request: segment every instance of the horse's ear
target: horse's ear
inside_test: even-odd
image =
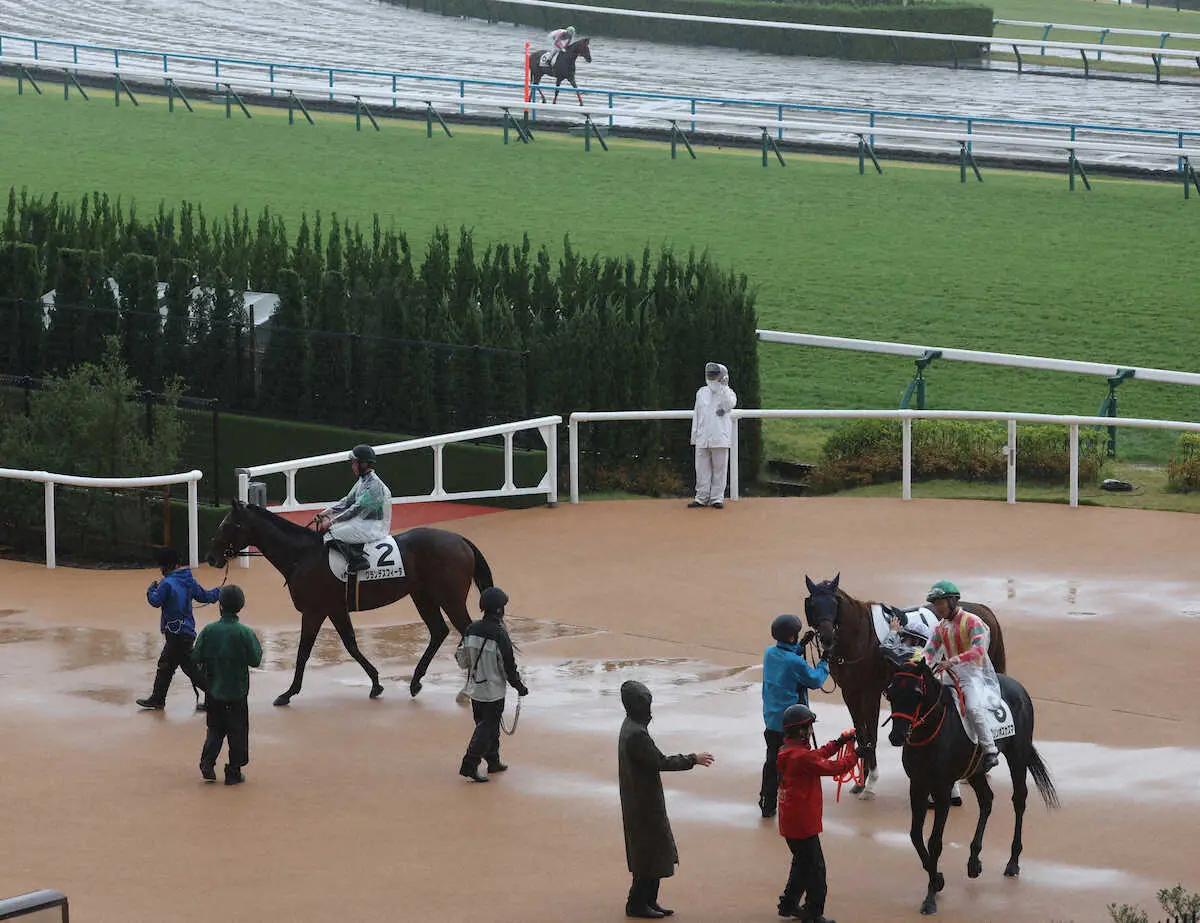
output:
[[[830,583],[831,589],[837,590],[840,578],[840,572],[837,573]]]
[[[233,502],[233,510],[240,510],[244,509],[245,503],[241,499],[235,498]]]
[[[816,585],[812,581],[806,573],[805,578],[807,588],[810,594],[816,593]]]

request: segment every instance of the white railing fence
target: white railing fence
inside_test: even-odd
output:
[[[377,455],[382,456],[433,448],[433,489],[425,494],[393,496],[393,504],[533,495],[544,494],[551,505],[557,503],[557,427],[563,421],[559,415],[538,418],[373,446]],[[504,441],[504,461],[503,480],[499,488],[467,491],[447,491],[444,486],[444,450],[447,445],[481,439],[501,435]],[[283,503],[268,508],[277,511],[320,510],[333,501],[300,501],[296,492],[296,476],[299,471],[334,464],[345,464],[352,458],[349,450],[237,469],[238,497],[243,501],[248,500],[250,478],[282,472],[286,480],[286,494]],[[517,487],[514,482],[513,441],[515,433],[537,429],[546,447],[547,471],[539,483],[531,487]]]
[[[1067,425],[1069,429],[1070,472],[1069,477],[1069,505],[1078,507],[1079,487],[1079,428],[1121,426],[1139,428],[1200,432],[1200,423],[1144,419],[1009,412],[975,411],[756,409],[736,409],[731,414],[733,426],[729,478],[731,500],[739,500],[740,462],[738,448],[739,421],[743,419],[881,419],[902,421],[902,499],[911,500],[912,470],[912,421],[943,419],[1007,422],[1008,442],[1005,448],[1007,463],[1007,503],[1016,503],[1017,452],[1017,423]],[[573,412],[568,420],[570,487],[571,503],[579,503],[578,424],[618,421],[690,420],[693,412],[682,410],[664,411]]]
[[[188,492],[188,519],[189,565],[193,567],[198,566],[198,484],[203,476],[201,471],[195,470],[180,474],[148,477],[106,478],[85,477],[29,470],[0,468],[0,478],[42,482],[45,486],[45,551],[47,568],[56,568],[55,513],[55,486],[59,484],[67,486],[116,489],[152,487],[186,483]]]

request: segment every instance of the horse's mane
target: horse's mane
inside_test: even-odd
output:
[[[278,533],[282,539],[293,542],[305,542],[312,544],[321,541],[320,536],[316,532],[289,520],[260,505],[245,503],[242,508],[268,527]]]

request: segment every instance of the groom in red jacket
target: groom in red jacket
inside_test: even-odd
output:
[[[814,923],[835,923],[823,916],[827,891],[825,863],[819,837],[822,831],[823,805],[821,777],[840,775],[852,769],[860,755],[853,751],[836,758],[837,751],[855,738],[855,731],[848,731],[818,749],[812,749],[809,742],[815,715],[806,705],[796,704],[787,708],[783,716],[784,744],[776,759],[780,782],[778,814],[780,834],[786,839],[792,856],[789,878],[778,905],[778,916],[802,919]]]

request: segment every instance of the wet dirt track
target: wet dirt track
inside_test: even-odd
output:
[[[1004,624],[1012,671],[1036,699],[1038,745],[1055,778],[1064,808],[1051,814],[1031,795],[1020,881],[1001,878],[1012,826],[1007,773],[991,775],[997,795],[978,881],[965,878],[966,846],[974,821],[971,795],[948,826],[942,920],[1105,920],[1108,901],[1152,903],[1154,889],[1180,882],[1196,888],[1194,857],[1200,845],[1200,723],[1194,714],[1195,660],[1200,650],[1200,579],[1193,573],[1200,518],[1178,514],[989,503],[805,500],[745,500],[718,513],[664,500],[505,512],[451,524],[481,547],[512,599],[510,624],[530,689],[517,735],[502,742],[511,771],[483,787],[455,775],[471,721],[453,702],[460,680],[447,644],[415,701],[405,686],[426,634],[409,602],[356,617],[364,650],[381,668],[387,690],[380,701],[367,700],[368,681],[329,632],[317,645],[303,691],[286,710],[269,703],[289,682],[298,624],[277,574],[261,561],[229,577],[247,589],[246,621],[265,636],[266,662],[251,678],[252,758],[244,787],[204,786],[195,765],[204,729],[185,679],[177,678],[165,713],[139,713],[131,701],[148,690],[158,650],[155,615],[142,596],[153,572],[93,572],[0,561],[0,894],[51,886],[66,891],[80,920],[255,920],[486,919],[514,921],[621,920],[626,877],[616,793],[615,738],[622,713],[615,693],[624,678],[641,678],[656,692],[654,733],[665,752],[711,749],[718,764],[665,780],[682,863],[662,895],[683,921],[770,920],[786,873],[787,849],[754,805],[761,762],[760,657],[771,617],[800,608],[804,574],[833,576],[855,597],[914,603],[933,578],[948,577],[996,610]],[[896,750],[884,749],[878,801],[835,803],[827,782],[825,850],[830,872],[829,914],[841,920],[916,918],[924,879],[907,838],[906,786]],[[833,736],[849,724],[838,695],[816,698],[822,736]],[[219,583],[220,573],[202,566],[201,583]]]

